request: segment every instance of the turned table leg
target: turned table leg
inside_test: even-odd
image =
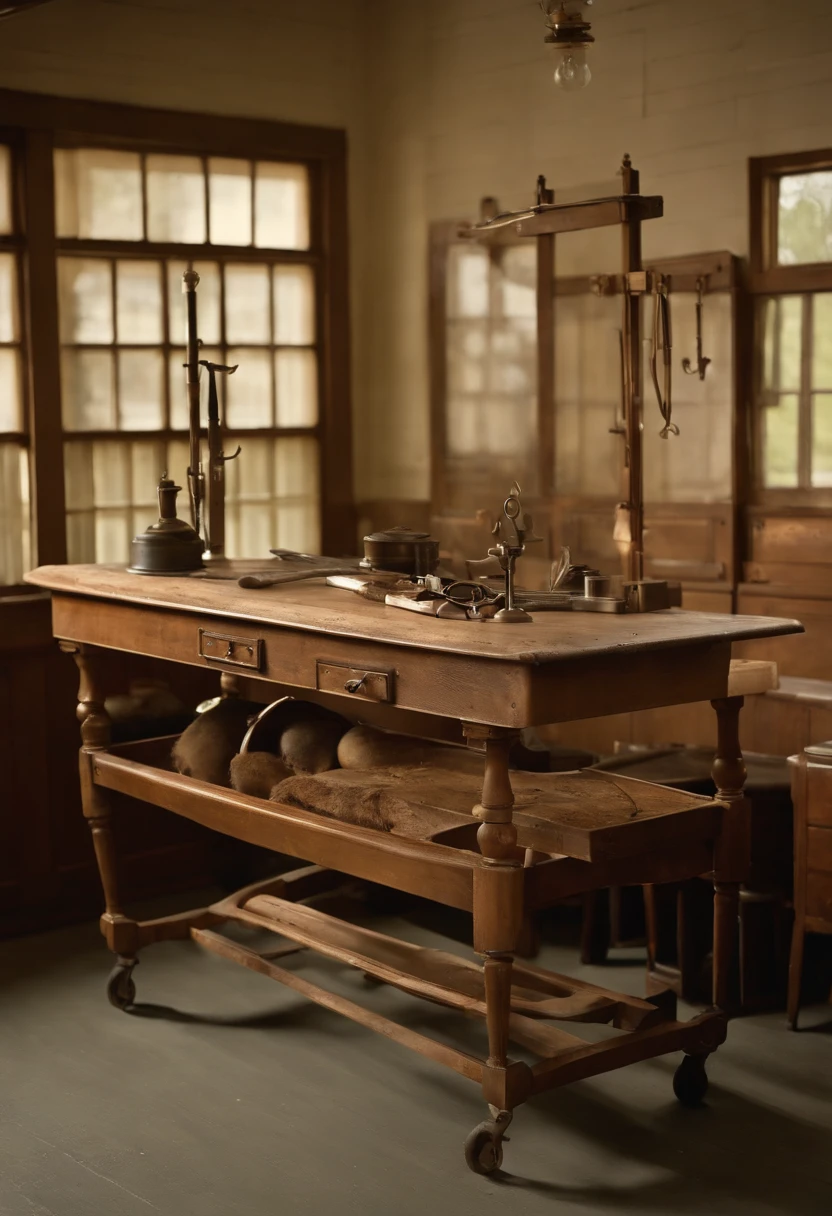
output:
[[[60,642],[61,650],[73,654],[80,676],[76,714],[81,724],[82,745],[79,756],[82,809],[90,828],[104,895],[105,909],[100,921],[101,930],[111,951],[117,955],[118,961],[108,983],[108,995],[112,1003],[122,1008],[134,1001],[135,993],[131,976],[139,943],[138,923],[124,914],[118,887],[116,852],[112,829],[110,793],[93,781],[94,756],[110,746],[111,722],[105,708],[101,672],[102,656],[91,648],[76,643]]]
[[[715,846],[714,875],[713,1004],[725,1011],[731,1002],[731,983],[738,931],[740,884],[746,879],[749,865],[750,837],[749,807],[742,790],[747,776],[739,739],[739,717],[744,697],[736,696],[711,701],[717,716],[718,744],[711,775],[717,788],[717,798],[724,806],[721,831]]]
[[[464,723],[466,736],[485,739],[486,757],[481,801],[472,811],[481,822],[476,838],[484,861],[474,872],[474,950],[484,958],[483,968],[489,1052],[483,1078],[483,1093],[490,1107],[491,1118],[474,1129],[466,1141],[465,1151],[468,1164],[477,1173],[490,1173],[499,1168],[502,1161],[502,1140],[511,1120],[513,1108],[528,1095],[529,1071],[526,1065],[508,1059],[513,959],[523,927],[524,851],[517,846],[517,833],[512,821],[514,799],[509,774],[509,749],[516,732]]]

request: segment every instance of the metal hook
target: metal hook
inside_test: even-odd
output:
[[[682,365],[684,372],[689,375],[697,375],[701,381],[705,379],[707,368],[711,362],[710,358],[703,356],[702,330],[703,298],[707,285],[707,278],[698,277],[696,281],[697,302],[695,307],[696,313],[696,363],[694,367],[689,358],[683,358]]]
[[[651,375],[661,414],[665,424],[659,433],[661,437],[666,439],[670,433],[679,436],[679,427],[672,422],[672,339],[667,281],[665,275],[655,274],[655,297],[652,343],[650,362]],[[658,352],[662,351],[663,371],[663,384],[659,383],[658,366]]]

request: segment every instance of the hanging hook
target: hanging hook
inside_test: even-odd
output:
[[[705,379],[707,368],[711,361],[709,357],[703,357],[702,350],[702,331],[703,297],[707,287],[707,277],[698,277],[696,281],[697,300],[695,308],[696,314],[696,365],[692,366],[691,359],[683,358],[682,365],[684,372],[689,375],[698,374],[700,381]]]
[[[655,390],[661,414],[665,424],[659,434],[663,438],[667,438],[669,434],[679,436],[679,427],[672,422],[672,340],[667,280],[665,276],[657,273],[654,277],[654,310],[652,344],[650,363],[651,376]],[[663,373],[663,383],[660,384],[658,372],[658,352],[662,351]]]

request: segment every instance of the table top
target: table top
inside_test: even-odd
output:
[[[677,608],[642,614],[608,614],[561,612],[535,613],[531,624],[443,620],[368,601],[352,592],[330,587],[317,580],[261,589],[244,589],[228,579],[134,575],[117,565],[62,565],[40,567],[26,576],[28,582],[57,593],[156,608],[198,612],[238,622],[266,624],[344,638],[353,638],[428,651],[536,665],[553,663],[582,656],[620,655],[711,642],[731,642],[803,632],[801,623],[788,619],[692,612]]]

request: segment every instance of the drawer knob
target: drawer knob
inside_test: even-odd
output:
[[[345,690],[351,694],[355,694],[359,692],[365,684],[367,680],[367,673],[359,679],[349,679],[344,685]]]

